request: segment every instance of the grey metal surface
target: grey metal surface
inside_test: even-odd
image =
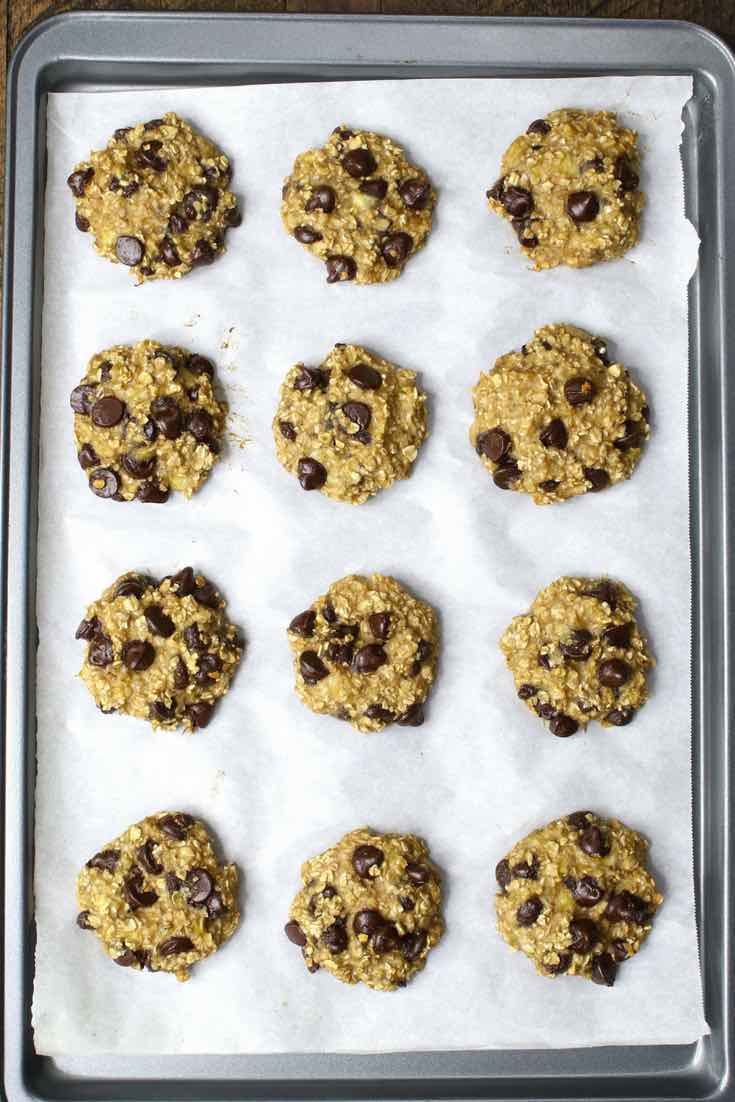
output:
[[[732,762],[727,739],[733,674],[730,653],[734,601],[728,568],[735,500],[729,461],[735,461],[735,396],[729,374],[735,343],[735,311],[727,255],[735,246],[735,141],[730,129],[735,116],[735,59],[713,35],[687,23],[609,21],[106,14],[61,15],[30,32],[18,48],[9,72],[2,387],[0,504],[3,524],[2,586],[5,674],[1,701],[4,711],[4,1087],[11,1102],[31,1099],[328,1099],[735,1099],[732,972],[734,879],[732,861]],[[701,262],[690,292],[691,334],[690,409],[693,574],[694,798],[696,881],[706,1012],[713,1034],[696,1045],[541,1051],[409,1054],[384,1056],[142,1057],[55,1060],[34,1054],[30,1024],[34,942],[32,889],[35,750],[35,567],[46,92],[72,88],[243,83],[327,79],[512,75],[536,77],[602,73],[693,73],[696,93],[686,113],[684,155],[688,211],[702,238]]]

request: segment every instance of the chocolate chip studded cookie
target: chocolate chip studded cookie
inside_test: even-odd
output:
[[[180,278],[195,267],[210,264],[224,251],[224,236],[228,227],[239,225],[241,219],[235,196],[228,190],[231,177],[231,162],[219,149],[171,111],[161,118],[116,130],[104,151],[93,151],[87,160],[79,163],[66,181],[76,199],[76,227],[93,235],[96,252],[108,259],[129,267],[138,284],[147,280]]]
[[[80,676],[103,713],[118,712],[148,720],[153,727],[198,729],[208,726],[217,701],[227,692],[242,655],[243,644],[235,627],[225,617],[225,602],[213,585],[189,566],[159,582],[139,573],[122,574],[88,609],[75,634],[88,645]]]
[[[609,360],[606,343],[573,326],[560,324],[543,327],[522,349],[499,357],[490,373],[483,373],[473,391],[475,418],[470,431],[471,442],[498,488],[528,493],[540,506],[589,492],[598,492],[631,476],[650,434],[648,401],[621,363]]]
[[[182,982],[189,978],[189,968],[212,954],[232,936],[240,920],[237,900],[238,870],[234,864],[220,865],[205,826],[187,812],[160,812],[135,824],[86,862],[77,879],[78,913],[77,924],[82,930],[95,932],[108,956],[121,967],[173,973]]]
[[[277,457],[286,470],[295,475],[304,491],[317,490],[334,499],[358,505],[397,480],[408,478],[426,432],[426,396],[417,388],[416,373],[393,365],[356,345],[337,344],[318,368],[297,364],[289,372],[281,388],[279,405],[273,425]]]
[[[70,401],[74,414],[74,433],[79,463],[87,475],[89,487],[97,496],[117,501],[166,502],[172,489],[190,497],[200,488],[217,460],[228,406],[216,399],[213,390],[214,365],[207,358],[149,340],[130,346],[119,345],[93,356],[79,385],[71,393]]]
[[[522,252],[533,260],[536,271],[564,264],[576,268],[619,257],[637,243],[644,194],[639,188],[639,160],[636,132],[620,126],[614,112],[561,109],[531,123],[526,133],[516,138],[503,156],[500,177],[487,193],[489,208],[512,223]]]
[[[646,677],[654,662],[634,617],[636,603],[631,593],[622,583],[603,578],[562,577],[539,592],[527,614],[515,616],[500,640],[501,648],[515,681],[518,697],[549,726],[551,733],[559,737],[568,737],[594,719],[604,726],[622,727],[629,724],[648,697]]]
[[[377,990],[390,991],[404,986],[425,965],[428,954],[443,934],[441,879],[423,839],[411,834],[382,834],[363,827],[344,836],[335,846],[304,863],[300,872],[304,886],[293,901],[284,933],[291,942],[300,947],[309,973],[324,968],[345,983],[361,983]]]
[[[306,610],[295,617],[287,630],[294,659],[297,695],[312,711],[345,720],[363,732],[376,732],[395,722],[403,726],[418,726],[424,722],[423,706],[435,677],[438,648],[438,625],[433,609],[412,595],[393,578],[377,574],[367,577],[351,575],[336,582]]]
[[[609,821],[589,811],[579,811],[546,825],[525,837],[498,863],[495,872],[499,892],[496,898],[497,927],[502,937],[514,949],[523,951],[534,963],[539,974],[552,977],[562,974],[582,976],[604,986],[613,986],[618,965],[637,953],[651,930],[653,918],[663,899],[645,865],[648,841],[613,817]]]
[[[424,245],[431,228],[436,194],[425,172],[406,160],[403,150],[389,138],[372,132],[353,130],[341,125],[335,129],[324,146],[300,154],[283,186],[282,220],[287,232],[325,263],[328,283],[351,281],[361,284],[386,282],[400,276],[408,259]]]

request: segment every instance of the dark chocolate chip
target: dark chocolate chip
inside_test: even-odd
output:
[[[417,700],[401,715],[397,718],[396,722],[401,726],[417,727],[422,725],[424,721],[423,702]]]
[[[577,224],[591,222],[596,218],[599,212],[599,201],[595,193],[588,191],[578,191],[568,194],[566,202],[566,211],[570,218]]]
[[[641,897],[626,890],[610,895],[605,912],[605,917],[612,922],[630,922],[640,926],[645,925],[651,920],[651,913],[647,901]]]
[[[428,204],[431,193],[431,186],[428,180],[417,177],[412,177],[400,183],[398,189],[400,195],[405,205],[413,210],[424,210]]]
[[[624,192],[636,191],[639,185],[639,177],[625,154],[621,154],[616,158],[614,169],[614,176],[621,184],[621,190]]]
[[[96,383],[91,384],[82,384],[74,388],[70,396],[70,404],[72,408],[77,414],[88,415],[93,406],[97,387]]]
[[[89,220],[77,211],[75,214],[75,224],[77,229],[81,232],[88,232],[90,225]]]
[[[127,266],[133,266],[138,265],[143,258],[144,254],[144,247],[142,242],[138,238],[128,235],[122,235],[117,238],[115,249],[116,256],[120,262]]]
[[[550,732],[557,737],[569,737],[577,732],[579,725],[577,721],[571,717],[563,713],[559,713],[550,718],[549,725]]]
[[[532,880],[538,879],[538,874],[540,865],[537,855],[532,855],[531,861],[520,862],[513,866],[511,870],[513,878]]]
[[[199,605],[210,608],[215,609],[219,607],[219,597],[216,589],[213,584],[202,578],[202,580],[196,579],[194,588],[191,594]]]
[[[122,659],[127,668],[135,672],[140,672],[149,668],[155,659],[155,651],[152,645],[147,640],[129,640],[122,646]]]
[[[147,589],[155,586],[155,582],[149,577],[139,574],[130,574],[123,577],[116,586],[114,592],[114,597],[131,596],[141,597],[145,593]]]
[[[147,624],[152,633],[168,639],[175,632],[175,625],[173,621],[158,605],[152,604],[145,608],[144,613]]]
[[[79,912],[76,919],[76,923],[79,928],[83,930],[92,930],[94,927],[90,925],[88,919],[90,914],[90,910],[86,910]]]
[[[619,658],[610,658],[599,664],[597,673],[599,682],[605,687],[614,688],[618,688],[625,684],[629,679],[632,673],[630,666]]]
[[[594,399],[596,392],[596,388],[594,382],[588,378],[581,375],[568,379],[564,386],[564,396],[571,406],[580,406],[589,403]]]
[[[599,492],[609,486],[610,480],[608,472],[602,469],[585,467],[583,470],[586,480],[591,483],[591,492]]]
[[[357,265],[353,258],[345,255],[336,254],[328,257],[325,262],[327,271],[327,283],[331,284],[346,281],[350,281],[354,279],[357,273]]]
[[[189,952],[194,949],[194,945],[190,938],[183,936],[172,936],[159,944],[158,949],[159,954],[163,957],[167,957]]]
[[[137,153],[136,159],[139,166],[145,168],[150,168],[159,173],[165,171],[167,164],[166,160],[159,155],[159,153],[163,146],[163,142],[157,139],[153,139],[141,143]]]
[[[528,700],[537,694],[539,688],[529,683],[523,683],[519,688],[517,694],[521,700]]]
[[[136,491],[136,499],[143,503],[165,503],[168,499],[170,493],[168,489],[150,480],[146,480],[141,482]]]
[[[599,931],[596,923],[589,919],[582,918],[578,919],[573,919],[569,924],[569,929],[572,939],[570,945],[571,950],[576,953],[583,954],[589,952],[600,940]]]
[[[170,722],[176,718],[176,706],[174,701],[167,705],[164,700],[154,700],[149,707],[149,715],[151,719],[161,723],[166,723]]]
[[[595,813],[587,810],[583,810],[574,812],[567,817],[567,821],[574,829],[583,830],[589,825],[589,816],[591,816]]]
[[[158,898],[157,892],[150,890],[146,890],[143,886],[143,876],[140,869],[134,866],[130,874],[123,882],[123,893],[131,910],[148,907],[154,905]]]
[[[593,638],[592,633],[585,629],[575,629],[568,638],[560,643],[560,649],[565,658],[572,660],[583,660],[588,658],[590,654],[590,646]]]
[[[371,390],[375,390],[380,388],[382,384],[382,377],[379,371],[367,364],[362,362],[355,365],[347,372],[348,376],[353,383],[362,389]]]
[[[325,929],[321,937],[322,944],[329,950],[332,955],[337,955],[343,952],[347,947],[348,941],[348,937],[344,922],[338,920]]]
[[[566,448],[568,437],[567,429],[563,421],[559,418],[555,418],[540,432],[539,437],[540,441],[544,447],[551,447],[559,449]]]
[[[612,956],[608,953],[603,953],[595,956],[592,961],[591,978],[597,984],[610,987],[614,985],[617,968]]]
[[[369,938],[385,925],[386,921],[383,916],[378,910],[370,909],[366,909],[356,913],[353,920],[353,930],[356,936],[365,935]]]
[[[289,625],[288,630],[302,637],[309,637],[313,634],[316,622],[316,613],[313,609],[308,609],[293,618]]]
[[[367,644],[360,649],[355,656],[353,665],[356,672],[363,674],[369,674],[376,671],[387,662],[388,655],[382,645],[378,644]]]
[[[504,490],[512,489],[514,483],[520,479],[522,474],[515,460],[509,459],[497,468],[493,475],[493,480],[496,486]]]
[[[387,181],[379,177],[363,181],[359,187],[360,192],[378,200],[382,200],[386,195],[388,187]]]
[[[614,709],[606,715],[605,720],[608,724],[619,727],[628,725],[633,719],[636,711],[630,707],[622,707]]]
[[[603,642],[610,646],[623,649],[630,647],[633,626],[633,622],[630,621],[622,624],[612,624],[605,628],[601,637]]]
[[[576,881],[573,877],[567,877],[564,882],[571,892],[575,900],[580,906],[589,907],[593,907],[601,901],[604,895],[604,891],[596,879],[590,875],[586,875]]]
[[[527,133],[530,134],[544,135],[550,132],[552,126],[544,119],[536,119],[527,127]]]
[[[634,448],[639,448],[643,441],[643,435],[642,428],[640,423],[632,420],[626,420],[625,422],[623,435],[614,440],[613,444],[615,448],[621,451],[626,452]]]
[[[534,201],[531,192],[524,188],[511,185],[504,189],[502,196],[502,201],[506,211],[514,219],[523,220],[534,210]]]
[[[611,845],[608,837],[596,824],[590,824],[580,833],[579,840],[579,844],[583,851],[590,856],[595,857],[602,857],[607,856],[610,852]]]
[[[211,876],[206,869],[199,867],[195,867],[188,871],[186,881],[189,891],[188,901],[191,906],[200,906],[205,904],[214,890],[214,883]]]
[[[76,198],[80,198],[85,194],[86,187],[94,175],[94,170],[91,166],[86,168],[74,171],[67,179],[67,184]]]
[[[392,723],[395,718],[394,712],[377,704],[371,704],[366,709],[364,714],[366,718],[375,720],[386,725]]]
[[[160,875],[164,871],[163,867],[157,859],[155,855],[155,844],[154,840],[149,838],[137,849],[137,857],[146,872],[152,875]]]
[[[381,255],[388,266],[392,268],[401,266],[405,262],[411,251],[413,244],[413,238],[406,232],[401,231],[388,234],[381,240]]]
[[[92,665],[98,668],[104,668],[112,663],[114,656],[112,640],[107,636],[100,632],[95,635],[90,647],[87,656],[87,661]]]
[[[370,614],[368,618],[368,624],[370,632],[377,638],[383,640],[387,639],[390,629],[390,613],[383,611]]]
[[[279,420],[279,430],[284,438],[292,442],[296,439],[297,435],[296,429],[292,422],[284,420]]]
[[[310,212],[320,210],[325,213],[331,213],[334,209],[336,201],[336,195],[334,189],[328,185],[317,185],[313,190],[305,205],[305,211]]]
[[[587,171],[592,171],[596,173],[603,171],[604,167],[604,161],[601,155],[596,155],[594,158],[586,160],[580,164],[579,169],[580,173],[584,173]]]
[[[186,687],[189,683],[189,675],[187,666],[181,657],[177,656],[176,662],[173,673],[174,687],[180,690]]]
[[[512,880],[512,872],[507,858],[503,858],[496,866],[495,871],[496,882],[504,892]]]
[[[181,411],[175,398],[167,395],[153,400],[150,406],[150,413],[159,431],[169,440],[176,440],[182,433],[182,420]]]
[[[417,930],[412,932],[408,932],[403,935],[400,940],[400,950],[403,957],[407,962],[411,963],[417,960],[421,955],[427,943],[427,937],[425,932],[421,930]]]
[[[296,921],[290,920],[284,927],[284,931],[289,941],[298,946],[302,947],[307,944],[307,938]]]
[[[194,818],[187,813],[181,812],[177,812],[163,817],[156,822],[160,830],[169,837],[177,841],[182,841],[186,839],[190,827],[194,825]]]
[[[214,704],[206,701],[196,701],[186,706],[185,713],[193,728],[204,728],[210,723],[214,708]]]
[[[371,940],[371,946],[374,952],[383,955],[399,948],[400,942],[400,936],[395,926],[389,923],[385,923],[381,928],[376,931]]]
[[[323,605],[322,612],[323,619],[327,622],[331,624],[336,622],[338,618],[333,606],[331,603],[327,602]]]
[[[297,467],[297,476],[302,489],[309,491],[321,488],[325,483],[327,479],[327,472],[324,466],[318,461],[311,457],[303,457],[298,460]]]
[[[212,417],[206,409],[197,409],[188,415],[186,422],[186,428],[194,437],[198,443],[205,443],[209,441],[214,431],[214,422]]]
[[[114,958],[115,963],[122,967],[133,967],[137,965],[143,968],[149,956],[145,950],[133,950],[126,947],[119,956]]]
[[[99,620],[95,617],[89,620],[83,619],[75,632],[75,639],[81,639],[87,641],[91,640],[96,635],[100,628]]]
[[[177,249],[170,237],[165,236],[160,243],[159,248],[165,264],[169,267],[176,267],[180,265],[181,259]]]
[[[352,423],[357,424],[360,428],[365,429],[369,426],[372,416],[370,408],[364,403],[355,401],[351,401],[343,404],[341,408],[344,414]]]
[[[406,876],[416,885],[422,885],[428,882],[431,877],[431,871],[426,865],[415,862],[407,862],[405,869]]]
[[[544,962],[543,965],[545,972],[550,975],[557,975],[564,974],[569,968],[572,962],[571,954],[563,952],[557,952],[557,962]]]
[[[529,927],[535,923],[543,910],[543,905],[539,896],[531,896],[521,903],[516,912],[516,920],[518,925],[522,927]]]
[[[112,873],[116,868],[120,858],[120,851],[115,849],[110,849],[99,852],[86,862],[86,868],[95,869]]]
[[[305,391],[318,389],[325,390],[329,383],[330,377],[330,373],[320,368],[314,368],[303,365],[299,365],[299,373],[296,377],[293,383],[293,389],[300,391]]]
[[[216,250],[211,242],[201,237],[196,243],[191,256],[191,262],[192,266],[207,265],[211,264],[214,260],[216,256]]]
[[[557,480],[550,479],[542,481],[538,485],[538,489],[545,493],[551,494],[554,493],[560,484]]]
[[[156,465],[156,460],[155,456],[148,458],[140,458],[132,453],[127,453],[123,455],[121,462],[123,469],[132,479],[141,480],[148,478],[154,472]]]
[[[122,187],[121,193],[124,198],[129,198],[136,193],[140,186],[139,182],[135,180],[132,180]],[[151,274],[150,271],[144,274]]]
[[[370,873],[373,868],[377,869],[381,867],[385,858],[384,852],[378,847],[368,844],[364,844],[355,848],[352,857],[352,864],[355,871],[359,877],[366,879],[371,878]]]
[[[313,685],[329,675],[329,670],[316,652],[311,650],[307,650],[302,653],[299,659],[299,666],[300,672],[306,684]]]
[[[614,960],[619,963],[625,961],[628,957],[628,951],[627,944],[621,939],[616,939],[611,943],[610,947]]]
[[[494,462],[499,462],[511,448],[512,444],[510,436],[499,426],[479,434],[476,440],[476,452]]]
[[[318,230],[306,225],[300,225],[295,228],[292,235],[301,243],[306,245],[314,243],[322,240],[323,236]]]
[[[346,151],[341,161],[342,166],[348,174],[354,178],[359,178],[371,176],[374,172],[377,166],[377,162],[369,149],[361,148]]]
[[[94,403],[91,409],[91,418],[95,425],[106,428],[114,426],[120,422],[125,414],[126,408],[124,402],[112,395],[99,398]]]

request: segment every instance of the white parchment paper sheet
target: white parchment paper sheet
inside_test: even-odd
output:
[[[693,907],[690,793],[690,669],[686,395],[687,343],[686,284],[696,261],[696,235],[684,218],[679,144],[690,79],[623,77],[593,80],[444,80],[55,95],[49,98],[41,461],[36,898],[38,937],[34,1016],[36,1046],[42,1054],[369,1051],[690,1041],[705,1033]],[[498,355],[523,343],[539,325],[564,319],[606,336],[651,396],[654,436],[633,480],[602,494],[547,508],[494,488],[469,446],[470,388]],[[572,978],[544,980],[494,932],[493,866],[515,840],[537,825],[582,806],[617,815],[652,839],[652,863],[667,899],[645,948],[609,991]],[[93,352],[147,337],[185,345],[216,360],[245,450],[234,447],[197,498],[160,507],[102,501],[89,494],[74,453],[68,396]],[[75,226],[65,177],[90,148],[101,148],[114,128],[168,110],[187,116],[232,155],[245,217],[221,261],[178,282],[134,288],[125,270],[99,259]],[[98,712],[77,675],[83,652],[72,636],[87,604],[119,573],[135,567],[160,576],[191,562],[223,589],[250,645],[239,676],[209,729],[191,738]],[[226,948],[196,970],[190,983],[118,969],[75,924],[75,876],[83,861],[133,821],[168,807],[204,815],[244,874],[242,927]],[[302,861],[359,824],[424,834],[446,875],[446,936],[417,981],[394,995],[341,985],[326,973],[310,976],[282,929]],[[531,120],[561,105],[614,108],[641,133],[647,201],[642,244],[624,260],[583,271],[531,272],[517,252],[508,226],[488,213],[484,198],[506,146]],[[375,570],[395,574],[440,610],[443,634],[441,668],[424,727],[367,736],[304,709],[294,694],[285,625],[336,577]],[[282,377],[293,362],[318,363],[335,341],[360,342],[420,374],[431,401],[431,431],[412,478],[357,509],[303,492],[276,462],[270,426]],[[557,575],[604,572],[621,579],[638,595],[657,661],[651,700],[632,726],[556,740],[518,701],[496,643],[506,623]],[[326,286],[322,267],[281,231],[279,190],[297,152],[321,142],[339,122],[390,133],[430,172],[440,194],[435,233],[398,282],[378,287]]]

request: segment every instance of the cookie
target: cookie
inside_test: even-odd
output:
[[[392,577],[376,574],[366,577],[352,574],[332,584],[326,594],[316,599],[310,607],[293,618],[287,632],[294,657],[295,687],[299,697],[312,711],[348,721],[361,732],[376,732],[395,722],[403,726],[420,726],[424,721],[423,706],[435,678],[439,640],[437,619],[433,609],[413,596]]]
[[[566,738],[595,719],[604,726],[627,726],[647,699],[647,672],[655,664],[634,617],[636,602],[624,584],[603,578],[562,577],[539,592],[527,614],[515,616],[499,642],[514,679],[518,696],[541,719],[548,722],[551,734]]]
[[[640,217],[646,196],[639,188],[639,158],[636,132],[620,125],[614,112],[561,109],[531,123],[526,133],[515,139],[502,158],[500,177],[487,193],[490,210],[507,219],[515,230],[522,253],[533,260],[536,271],[563,265],[579,268],[620,257],[638,242]]]
[[[160,118],[117,129],[104,150],[93,151],[88,159],[78,164],[67,180],[76,202],[76,227],[93,235],[96,252],[111,261],[128,267],[139,285],[147,280],[180,278],[195,267],[210,264],[223,252],[226,228],[239,225],[241,218],[234,194],[228,190],[231,177],[231,162],[215,145],[171,111]]]
[[[532,339],[519,350],[499,357],[490,373],[482,373],[473,393],[475,416],[469,439],[498,488],[529,493],[540,506],[589,492],[597,492],[630,477],[638,462],[650,433],[648,401],[622,364],[608,359],[606,342],[570,325],[558,324],[540,328]]]
[[[511,948],[526,953],[541,975],[553,977],[563,974],[582,976],[604,986],[613,986],[618,965],[637,953],[651,930],[653,918],[663,899],[645,865],[648,841],[615,818],[605,819],[590,811],[579,811],[530,833],[497,864],[495,872],[498,889],[496,908],[498,931]]]
[[[300,947],[309,973],[324,968],[343,982],[353,984],[360,982],[376,990],[389,991],[402,987],[425,966],[429,951],[437,944],[443,934],[441,878],[424,841],[413,834],[379,833],[366,827],[347,833],[336,845],[304,863],[301,870],[302,887],[291,906],[285,932],[291,942]]]
[[[235,627],[225,618],[225,600],[208,580],[188,567],[159,581],[135,572],[123,574],[89,607],[75,634],[88,645],[80,675],[102,712],[120,712],[149,721],[153,727],[200,729],[209,725],[216,702],[227,692],[242,655],[243,644]]]
[[[290,370],[282,386],[273,429],[277,457],[286,470],[297,477],[303,490],[319,490],[332,499],[359,504],[398,479],[408,478],[426,433],[426,396],[418,389],[415,372],[398,367],[356,345],[337,344],[318,368],[297,364]]]
[[[70,403],[74,413],[74,435],[78,460],[88,479],[89,488],[99,497],[118,501],[165,502],[173,490],[190,497],[201,487],[218,458],[227,410],[226,404],[218,401],[213,391],[214,366],[207,358],[148,339],[133,346],[119,345],[92,356],[80,384],[71,392]]]
[[[339,126],[332,133],[324,146],[301,153],[284,183],[281,215],[285,230],[325,264],[328,283],[351,281],[362,284],[387,282],[400,276],[406,263],[425,243],[431,229],[436,194],[425,172],[406,160],[403,150],[389,138],[376,133]]]
[[[205,826],[187,813],[179,812],[161,812],[136,823],[87,861],[79,874],[77,884],[78,906],[77,924],[82,930],[95,932],[108,956],[117,964],[137,971],[170,972],[183,982],[189,978],[189,969],[218,950],[234,934],[240,919],[237,900],[238,870],[234,864],[220,865]]]

